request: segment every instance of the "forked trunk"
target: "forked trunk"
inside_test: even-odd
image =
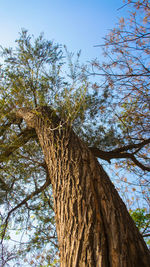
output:
[[[61,127],[58,117],[48,108],[42,108],[35,112],[23,112],[20,110],[19,116],[23,117],[29,126],[35,128],[40,143],[44,154],[53,188],[54,206],[56,217],[56,224],[60,253],[60,267],[142,267],[148,267],[150,262],[150,258],[148,249],[142,237],[130,216],[125,206],[114,187],[112,183],[100,164],[87,147],[75,134],[68,126]]]

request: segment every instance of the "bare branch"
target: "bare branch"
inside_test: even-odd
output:
[[[122,152],[134,149],[140,148],[140,149],[145,146],[145,145],[150,143],[150,138],[146,140],[145,140],[140,143],[136,144],[132,144],[124,146],[120,148],[115,149],[111,152],[120,152],[118,153]]]
[[[136,153],[132,152],[134,153],[129,153],[125,151],[131,150],[135,148],[137,148],[141,149],[145,145],[150,143],[150,139],[148,139],[138,144],[133,144],[125,146],[122,147],[108,152],[101,150],[95,147],[89,147],[89,148],[96,157],[100,158],[109,162],[110,163],[111,163],[111,159],[118,159],[122,158],[127,159],[131,159],[134,163],[134,164],[140,168],[144,171],[150,171],[150,167],[144,165],[138,160],[136,158],[134,154]]]
[[[145,237],[149,237],[150,235],[150,233],[148,233],[141,236]]]

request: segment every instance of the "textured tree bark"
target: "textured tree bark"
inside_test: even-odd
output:
[[[65,124],[62,128],[59,118],[48,108],[44,107],[33,112],[25,110],[18,110],[18,116],[24,118],[28,126],[35,128],[40,143],[44,154],[53,188],[54,206],[56,217],[56,225],[59,244],[61,267],[89,267],[148,267],[150,262],[150,257],[148,249],[142,237],[131,218],[125,206],[114,187],[109,178],[92,153],[82,141],[78,138],[70,127]]]

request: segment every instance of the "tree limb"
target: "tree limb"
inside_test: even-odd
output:
[[[0,155],[0,162],[2,162],[8,159],[9,156],[16,150],[20,147],[22,146],[30,140],[28,139],[34,138],[36,137],[36,133],[34,129],[27,128],[19,134],[16,138],[13,143],[5,147],[5,151]]]
[[[123,146],[120,148],[118,148],[111,151],[113,152],[120,152],[118,153],[133,149],[137,148],[141,148],[140,149],[145,145],[150,143],[150,138],[148,139],[147,139],[143,141],[140,143],[136,144],[132,144],[124,146]]]
[[[149,237],[150,235],[150,233],[148,233],[141,236],[145,237]]]
[[[130,153],[125,151],[131,150],[135,148],[140,148],[140,149],[145,145],[150,143],[150,139],[148,139],[138,144],[133,144],[121,147],[108,152],[101,150],[95,147],[89,147],[89,148],[94,155],[98,158],[100,158],[109,162],[110,163],[111,163],[111,159],[117,159],[122,158],[131,159],[134,163],[134,164],[140,168],[144,171],[150,171],[150,167],[144,165],[138,160],[136,158],[133,151],[133,153]]]
[[[45,189],[51,184],[51,181],[49,176],[47,172],[47,177],[45,183],[39,188],[33,192],[29,195],[16,206],[11,210],[9,211],[6,219],[4,225],[5,223],[5,226],[2,234],[1,243],[2,244],[6,231],[6,229],[8,225],[8,221],[12,213],[23,205],[25,205],[26,204],[28,200],[32,199],[35,195],[37,195],[43,191]]]

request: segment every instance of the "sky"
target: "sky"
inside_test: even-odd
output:
[[[124,9],[118,10],[123,4],[123,0],[45,0],[0,0],[0,45],[7,47],[14,45],[14,41],[17,39],[22,28],[29,30],[29,34],[34,34],[36,38],[41,32],[44,32],[45,38],[66,46],[70,52],[78,52],[81,48],[82,54],[82,58],[84,61],[88,61],[101,55],[101,49],[93,46],[103,43],[103,38],[109,30],[115,26],[115,24],[125,11]]]

